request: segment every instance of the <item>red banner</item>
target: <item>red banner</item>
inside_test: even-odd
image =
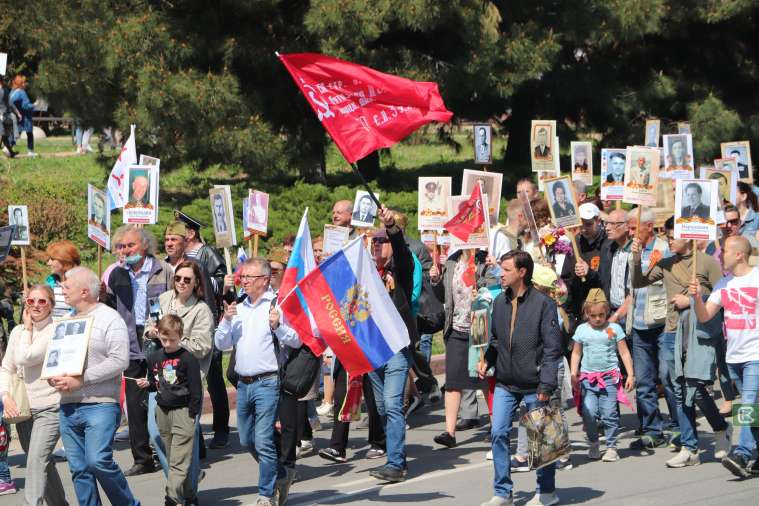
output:
[[[476,184],[469,199],[461,203],[457,214],[443,226],[450,233],[462,241],[467,242],[471,234],[484,223],[485,216],[483,208],[481,186],[480,184]]]
[[[403,139],[421,126],[433,121],[449,122],[453,114],[446,109],[436,83],[430,82],[419,82],[379,72],[371,68],[316,53],[280,54],[280,59],[294,79],[297,85],[348,162],[353,163],[379,148],[389,147]]]

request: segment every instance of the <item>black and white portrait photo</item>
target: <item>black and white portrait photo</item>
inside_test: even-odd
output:
[[[689,134],[672,134],[663,136],[664,160],[664,170],[661,177],[676,179],[686,178],[694,176],[694,164],[692,138]]]
[[[715,240],[717,233],[717,217],[720,206],[719,183],[716,179],[676,179],[675,184],[675,225],[674,234],[677,239]]]
[[[86,326],[86,322],[82,320],[77,321],[72,321],[66,325],[66,335],[79,335],[84,333]]]
[[[57,325],[56,325],[54,333],[52,340],[63,340],[66,334],[66,325],[65,323],[61,323]]]
[[[721,150],[722,158],[727,158],[731,157],[735,159],[738,172],[739,180],[744,182],[753,183],[753,175],[751,159],[750,146],[749,141],[736,141],[721,144]]]
[[[367,191],[359,190],[356,194],[352,214],[351,225],[358,228],[368,228],[373,227],[377,211],[377,206]],[[379,194],[375,193],[375,197],[379,198]]]
[[[57,350],[51,350],[48,355],[48,359],[46,364],[46,368],[57,368],[59,364],[59,353],[61,353]]]
[[[555,147],[553,144],[556,137],[556,120],[532,120],[531,124],[530,145],[530,149],[532,168],[532,172],[549,172],[555,170],[554,161]]]
[[[0,227],[0,262],[2,262],[6,259],[10,249],[12,240],[14,226],[8,225],[9,226]]]
[[[215,238],[217,246],[223,248],[233,246],[237,244],[230,187],[226,185],[213,186],[209,191],[209,195],[211,207]]]
[[[710,204],[711,197],[710,188],[708,185],[693,181],[684,185],[682,193],[682,204],[680,216],[687,219],[697,217],[697,218],[706,219],[710,216]]]
[[[88,200],[87,223],[88,237],[101,246],[106,249],[110,249],[110,214],[108,210],[107,199],[106,193],[89,184],[88,187]]]
[[[646,120],[645,127],[645,147],[659,147],[660,129],[660,120],[652,120]]]
[[[30,245],[28,209],[26,205],[11,205],[8,207],[9,225],[15,225],[12,241],[12,245]]]
[[[492,163],[491,125],[475,124],[473,128],[474,130],[474,142],[475,164],[488,164]]]

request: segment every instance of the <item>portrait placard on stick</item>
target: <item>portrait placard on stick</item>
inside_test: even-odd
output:
[[[658,148],[634,146],[626,148],[626,161],[624,181],[623,202],[643,206],[655,207],[657,203],[657,195],[656,188],[658,180],[660,157]]]
[[[721,143],[721,150],[722,158],[735,158],[740,181],[746,182],[753,185],[753,171],[750,148],[750,142],[746,140],[744,141],[737,141]]]
[[[626,149],[608,148],[601,149],[601,200],[622,200],[624,192],[624,177],[626,161]]]
[[[8,207],[9,225],[15,225],[12,237],[12,245],[17,246],[26,246],[30,245],[29,220],[27,205],[9,205]]]
[[[472,232],[467,241],[463,241],[453,234],[448,234],[449,242],[450,252],[467,249],[480,249],[487,250],[489,246],[489,238],[490,222],[488,213],[484,213],[484,222]],[[451,210],[451,219],[459,212],[460,206],[464,204],[470,199],[470,195],[451,196],[451,201],[449,206]],[[487,194],[482,193],[482,203],[483,209],[487,208],[488,198]]]
[[[553,171],[538,172],[538,192],[545,192],[545,186],[544,182],[549,179],[555,178],[561,176],[560,160],[560,156],[554,156],[554,167]],[[554,139],[554,146],[557,150],[560,145],[558,135]]]
[[[451,177],[418,177],[418,230],[442,230],[444,225],[448,219],[449,211],[448,206],[451,194]]]
[[[556,136],[556,120],[532,120],[530,137],[531,141],[530,148],[532,167],[532,172],[549,171],[554,171],[554,157],[559,155],[556,151],[557,147],[553,145],[554,140]]]
[[[244,214],[244,237],[247,239],[254,235],[267,235],[268,231],[268,216],[269,194],[256,190],[249,190],[248,198],[243,200]]]
[[[106,250],[110,250],[110,215],[107,204],[107,196],[105,192],[96,188],[92,185],[88,183],[87,228],[88,237],[97,244]]]
[[[503,174],[496,172],[489,172],[466,169],[463,172],[462,187],[462,195],[471,195],[478,181],[482,183],[482,189],[483,193],[488,195],[488,210],[489,218],[491,223],[498,223],[498,219],[500,210],[500,198],[502,187]]]
[[[569,176],[561,177],[550,179],[544,181],[546,188],[545,194],[552,220],[557,227],[569,228],[582,225],[578,212],[577,199],[572,182]]]
[[[358,190],[355,197],[353,210],[352,213],[351,225],[358,228],[372,228],[374,225],[374,221],[377,214],[377,206],[367,191],[362,190]],[[378,200],[381,193],[373,192]]]
[[[678,122],[677,125],[677,130],[678,134],[687,134],[692,135],[690,123],[686,122]]]
[[[659,147],[660,130],[660,126],[661,122],[657,119],[650,119],[645,121],[645,135],[644,142],[645,146],[650,147]]]
[[[718,185],[717,180],[689,179],[678,179],[676,183],[675,196],[675,227],[674,231],[676,239],[711,240],[716,240],[716,219],[719,206]]]
[[[593,176],[592,143],[583,141],[582,142],[574,141],[570,143],[572,172],[572,180],[580,180],[589,185],[593,185]]]
[[[693,153],[692,138],[690,134],[671,134],[663,136],[664,162],[664,169],[660,174],[660,178],[683,179],[694,179],[694,158]]]
[[[487,124],[473,124],[474,140],[474,152],[475,164],[492,164],[492,133],[491,126]]]
[[[125,204],[123,210],[123,224],[153,224],[157,222],[158,199],[158,182],[159,174],[157,166],[147,165],[129,165],[125,171],[124,177],[127,183],[123,188],[125,193],[123,197]]]
[[[70,376],[78,376],[82,374],[88,349],[89,340],[94,320],[91,316],[60,319],[54,322],[54,333],[47,346],[41,374],[42,379],[65,375]]]
[[[722,159],[716,159],[713,166],[701,166],[700,179],[715,180],[718,184],[718,190],[720,209],[724,202],[736,203],[738,175],[734,159],[726,159],[727,163],[717,163]]]
[[[231,194],[231,190],[229,186],[216,186],[208,191],[211,204],[214,228],[215,240],[218,247],[227,248],[237,245],[236,234],[233,213],[233,208]]]
[[[350,229],[347,227],[338,226],[330,224],[325,224],[323,234],[323,252],[325,257],[341,250],[349,240],[350,233]]]

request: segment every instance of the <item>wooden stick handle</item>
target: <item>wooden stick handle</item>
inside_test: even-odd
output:
[[[253,240],[253,256],[258,256],[259,244],[259,235],[255,233]]]
[[[252,241],[251,239],[248,239],[248,256],[251,257],[253,256]]]
[[[639,241],[640,240],[641,220],[642,210],[642,206],[638,204],[637,213],[637,220],[636,237]]]
[[[102,246],[98,244],[97,247],[97,254],[98,274],[98,278],[102,278]]]
[[[26,264],[26,246],[20,246],[22,269],[22,276],[23,290],[25,296],[28,291],[27,267]]]
[[[616,203],[616,210],[621,210],[622,208],[622,204],[621,200],[617,200]]]
[[[567,230],[566,232],[569,237],[572,244],[573,250],[575,257],[575,262],[581,259],[579,248],[576,239],[575,234],[573,230]],[[581,279],[582,283],[586,281],[586,278],[583,276]]]
[[[692,240],[692,280],[695,281],[697,280],[697,242],[694,238],[694,240]]]
[[[231,258],[230,252],[228,247],[223,247],[224,252],[224,256],[227,267],[227,271],[230,275],[234,272],[232,267]]]

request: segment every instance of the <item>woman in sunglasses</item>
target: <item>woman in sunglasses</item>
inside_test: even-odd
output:
[[[11,376],[19,373],[23,375],[32,416],[29,420],[16,424],[21,444],[27,456],[25,487],[25,503],[35,505],[45,503],[51,506],[68,505],[63,487],[52,457],[53,451],[59,439],[59,393],[44,380],[40,378],[47,346],[57,325],[53,322],[54,292],[48,285],[36,285],[31,288],[25,301],[25,306],[22,316],[23,325],[16,326],[11,333],[7,350],[0,368],[0,394],[5,413],[10,416],[18,416],[18,407],[9,394]]]
[[[46,249],[48,259],[47,264],[52,273],[47,277],[46,282],[54,292],[54,306],[52,312],[52,316],[56,319],[63,318],[69,315],[71,309],[64,299],[63,294],[62,283],[66,272],[75,267],[80,265],[80,253],[76,246],[71,242],[67,240],[60,240],[49,244]]]
[[[157,319],[170,314],[179,316],[183,323],[183,335],[180,345],[190,352],[199,361],[201,370],[201,379],[205,379],[210,365],[214,327],[214,319],[210,308],[204,301],[203,280],[199,264],[191,260],[184,260],[175,267],[174,288],[159,295],[160,315],[151,314],[150,322],[146,325],[145,339],[157,340]],[[165,474],[168,475],[168,463],[164,444],[161,440],[155,418],[155,410],[156,406],[155,393],[150,393],[148,408],[148,431],[155,450]],[[198,476],[200,472],[199,459],[200,423],[196,418],[196,436],[193,451],[193,459],[190,469],[190,474],[197,494]],[[137,384],[143,388],[147,387],[147,380],[142,380]]]

